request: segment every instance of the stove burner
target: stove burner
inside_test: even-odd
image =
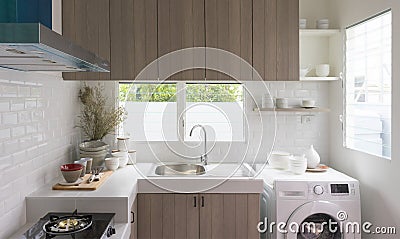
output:
[[[87,229],[92,225],[92,215],[77,215],[76,209],[72,215],[64,216],[59,217],[54,215],[50,215],[50,220],[43,225],[43,229],[47,234],[52,235],[63,235],[76,233]]]

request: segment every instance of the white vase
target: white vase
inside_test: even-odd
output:
[[[314,148],[312,144],[309,149],[305,151],[305,155],[307,159],[307,167],[310,168],[315,168],[319,165],[320,161],[320,157],[318,153]]]

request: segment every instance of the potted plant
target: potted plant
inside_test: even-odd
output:
[[[80,145],[80,157],[89,157],[93,158],[93,165],[101,165],[107,153],[107,145],[100,141],[107,135],[113,132],[117,126],[125,120],[126,113],[123,107],[116,108],[106,107],[107,98],[101,93],[105,90],[100,84],[96,86],[89,86],[85,84],[79,92],[79,98],[82,104],[81,114],[79,117],[79,125],[87,139],[88,142],[85,142]]]

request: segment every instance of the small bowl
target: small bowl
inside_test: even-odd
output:
[[[118,157],[119,159],[119,167],[121,168],[126,166],[128,162],[129,158],[129,156],[128,152],[124,152],[118,151],[117,152],[113,152],[112,155],[114,157]]]
[[[80,164],[65,164],[60,167],[60,169],[65,180],[69,183],[73,183],[77,181],[83,169],[83,166]]]
[[[302,107],[315,107],[315,101],[313,100],[302,100]]]
[[[105,161],[105,165],[108,170],[114,171],[118,169],[119,165],[119,158],[117,157],[109,157],[111,158],[106,158]]]

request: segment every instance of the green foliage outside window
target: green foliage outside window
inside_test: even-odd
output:
[[[176,102],[176,95],[177,91],[176,84],[143,84],[121,83],[119,85],[119,93],[120,101],[141,102]],[[238,102],[243,100],[243,90],[241,84],[186,84],[186,102]]]

